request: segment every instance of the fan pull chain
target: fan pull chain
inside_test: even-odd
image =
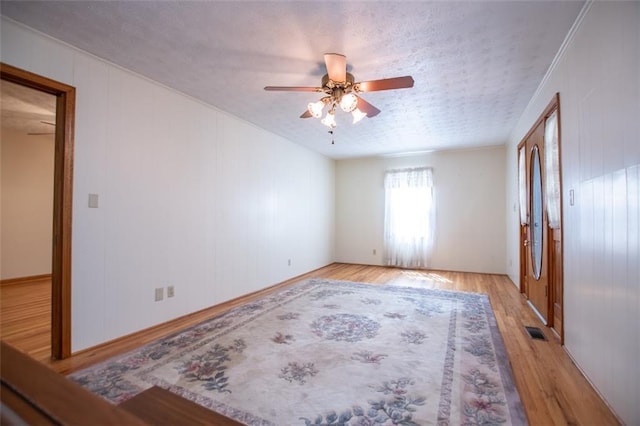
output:
[[[334,134],[333,130],[329,130],[328,133],[331,134],[331,144],[334,145],[334,136],[333,136]]]

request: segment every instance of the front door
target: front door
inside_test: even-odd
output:
[[[562,200],[560,160],[560,123],[559,94],[556,94],[541,116],[518,146],[520,225],[520,290],[527,296],[530,305],[539,315],[546,325],[554,329],[563,344],[563,298],[562,213]]]
[[[543,182],[544,182],[544,125],[540,124],[526,141],[525,146],[528,182],[527,181],[529,211],[524,244],[525,244],[527,295],[529,300],[543,321],[547,323],[549,308],[549,290],[547,245],[548,243]]]

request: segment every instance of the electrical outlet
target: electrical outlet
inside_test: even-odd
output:
[[[373,255],[376,255],[377,252],[376,249],[373,249]]]
[[[174,297],[174,286],[168,286],[167,289],[167,298],[171,298]]]
[[[288,259],[288,266],[291,266],[291,259]]]
[[[155,302],[163,300],[164,294],[164,289],[162,288],[156,288],[155,291]]]

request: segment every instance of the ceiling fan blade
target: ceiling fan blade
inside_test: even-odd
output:
[[[300,118],[310,118],[312,117],[311,113],[307,110],[304,110],[306,111],[302,114],[301,114]]]
[[[323,92],[322,88],[316,87],[312,87],[290,86],[266,86],[263,90],[270,91],[287,91],[310,92]]]
[[[367,117],[371,118],[379,114],[381,111],[371,104],[366,101],[362,98],[358,96],[358,101],[357,108],[361,111],[367,114]]]
[[[326,66],[329,79],[335,82],[346,82],[346,56],[341,54],[329,53],[324,54],[324,58]]]
[[[356,91],[363,92],[368,92],[386,90],[405,88],[413,87],[414,81],[411,76],[405,76],[401,77],[367,81],[356,83]]]

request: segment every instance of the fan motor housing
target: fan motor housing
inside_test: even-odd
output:
[[[328,74],[325,74],[322,78],[322,86],[331,89],[338,87],[345,88],[353,85],[354,81],[354,76],[350,73],[346,72],[346,81],[342,82],[338,82],[330,80]]]

